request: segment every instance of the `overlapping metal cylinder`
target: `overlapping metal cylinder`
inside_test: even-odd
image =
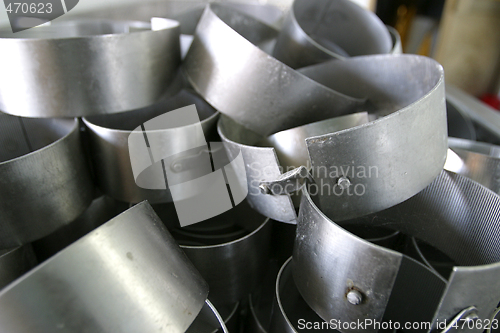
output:
[[[0,332],[114,332],[340,332],[497,332],[500,295],[500,160],[499,133],[490,133],[489,143],[474,141],[481,129],[448,96],[461,93],[452,89],[446,93],[443,67],[431,58],[401,53],[400,35],[370,12],[347,0],[297,0],[285,11],[269,5],[221,2],[213,3],[173,1],[143,3],[58,19],[50,24],[16,33],[0,31],[0,290]],[[228,194],[229,209],[211,207],[227,197],[215,191],[217,174]],[[193,104],[198,114],[194,123],[170,116],[187,114]],[[199,220],[191,225],[182,222],[187,210]],[[138,160],[134,137],[139,139],[143,158]]]

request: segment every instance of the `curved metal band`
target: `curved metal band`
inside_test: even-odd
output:
[[[33,250],[30,244],[28,244],[17,248],[5,250],[0,250],[0,290],[29,270],[34,267],[37,263]]]
[[[195,90],[220,112],[229,116],[246,127],[262,135],[268,135],[275,132],[325,118],[357,111],[363,105],[364,100],[350,97],[337,92],[308,78],[287,66],[260,49],[265,47],[279,34],[275,29],[239,12],[229,8],[212,4],[207,7],[198,25],[194,40],[183,64],[185,73]]]
[[[361,7],[349,0],[295,0],[284,22],[284,26],[279,35],[272,55],[292,68],[300,68],[333,59],[343,59],[352,56],[393,53],[399,44],[393,42],[393,37],[381,20],[372,12]]]
[[[4,74],[0,80],[0,110],[15,115],[26,117],[75,117],[118,112],[144,107],[158,100],[172,79],[180,62],[179,29],[178,22],[165,19],[155,19],[154,23],[109,21],[95,20],[63,21],[13,34],[6,32],[0,32],[0,72]]]
[[[262,195],[258,189],[260,182],[275,182],[283,173],[302,164],[288,165],[292,163],[303,163],[308,154],[306,166],[312,168],[312,175],[317,184],[317,190],[324,194],[320,199],[325,213],[337,220],[344,220],[386,209],[407,199],[425,188],[441,171],[446,158],[447,144],[443,70],[441,66],[429,58],[404,55],[399,56],[379,55],[350,58],[343,61],[333,61],[302,69],[301,72],[322,83],[350,95],[367,98],[370,111],[380,118],[366,124],[366,115],[358,114],[332,119],[295,128],[275,134],[267,139],[277,148],[256,147],[262,137],[236,124],[228,118],[222,118],[219,127],[219,132],[231,159],[241,152],[245,161],[249,194],[247,198],[253,208],[262,214],[283,222],[294,222],[295,211],[288,195]],[[339,189],[337,182],[341,177],[348,178],[351,185],[349,190]],[[407,75],[408,71],[415,73],[410,82]],[[354,191],[364,191],[363,195],[353,195]]]
[[[469,178],[481,184],[496,193],[500,195],[500,147],[495,145],[462,139],[454,138],[449,138],[448,142],[450,149],[447,160],[445,165],[445,169],[459,174]]]
[[[149,107],[124,113],[89,117],[83,119],[89,131],[94,167],[99,188],[106,194],[118,200],[135,203],[147,199],[150,203],[171,202],[172,198],[169,189],[150,189],[139,187],[136,183],[132,168],[129,150],[128,139],[136,126],[168,111],[195,104],[198,111],[205,136],[209,138],[212,132],[215,133],[215,128],[218,117],[218,113],[196,94],[189,90],[181,90],[177,95],[163,100]],[[172,129],[164,129],[162,138],[166,140],[172,146],[179,146],[183,140],[188,141],[193,131],[186,126]]]
[[[327,323],[317,316],[301,297],[293,281],[291,274],[291,264],[288,263],[291,258],[293,243],[295,236],[295,228],[291,225],[276,222],[275,227],[279,227],[280,232],[278,239],[273,239],[275,243],[281,245],[279,252],[283,252],[283,245],[291,245],[288,252],[280,253],[289,259],[285,259],[279,255],[272,260],[260,288],[249,296],[249,314],[246,327],[252,333],[266,333],[270,331],[272,320],[274,332],[294,331],[296,329],[301,333],[312,329],[316,331],[319,325],[325,327]],[[380,228],[374,228],[370,226],[353,226],[358,235],[366,236],[368,241],[384,246],[392,246],[400,242],[399,232]],[[288,237],[283,238],[283,230]],[[306,328],[306,322],[311,322]],[[292,235],[287,231],[294,231]]]
[[[481,319],[490,318],[500,299],[500,253],[498,245],[500,234],[497,224],[500,213],[500,197],[486,188],[462,176],[443,171],[435,181],[420,193],[408,200],[387,210],[349,222],[359,223],[390,228],[421,239],[440,250],[458,263],[448,280],[444,280],[427,267],[397,252],[371,244],[348,232],[336,224],[321,211],[304,188],[293,257],[295,282],[301,294],[307,302],[324,320],[337,319],[344,321],[354,321],[358,319],[389,320],[404,322],[430,322],[450,320],[460,311],[474,305]],[[348,303],[344,295],[353,288],[362,292],[363,300],[358,306]],[[479,328],[467,332],[480,332]],[[365,332],[377,332],[372,328]]]
[[[109,221],[16,281],[0,293],[0,330],[7,332],[52,332],[58,330],[64,332],[86,331],[99,332],[158,332],[167,330],[180,333],[185,332],[203,306],[208,293],[207,285],[168,232],[149,204],[141,203]]]
[[[273,311],[273,315],[271,323],[270,333],[292,333],[305,332],[310,330],[316,332],[329,332],[334,333],[339,331],[332,328],[329,323],[322,320],[307,304],[303,299],[296,287],[293,279],[292,270],[292,258],[289,258],[283,265],[280,270],[276,279],[275,286],[275,302]]]
[[[0,149],[0,220],[0,249],[16,247],[46,236],[77,218],[88,206],[92,200],[94,188],[81,145],[78,122],[75,118],[70,120],[54,119],[24,119],[0,113],[0,138],[4,143]]]
[[[228,211],[208,220],[189,226],[179,228],[179,222],[176,216],[174,204],[158,205],[154,208],[166,224],[181,248],[207,282],[210,288],[209,299],[217,306],[237,303],[254,290],[265,274],[269,257],[271,230],[271,221],[256,212],[244,202]]]

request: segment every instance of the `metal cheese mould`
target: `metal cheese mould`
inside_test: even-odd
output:
[[[39,27],[14,34],[6,31],[0,31],[0,71],[2,75],[0,82],[0,110],[14,115],[26,117],[73,117],[125,111],[146,106],[157,101],[173,77],[180,61],[179,22],[165,19],[155,18],[152,23],[93,20],[85,20],[53,23],[49,26]]]
[[[130,157],[128,139],[136,127],[153,118],[169,111],[195,104],[200,118],[201,125],[208,142],[216,131],[216,125],[219,113],[215,110],[193,91],[189,89],[183,89],[171,96],[166,96],[156,103],[146,108],[111,115],[87,117],[82,119],[88,130],[90,138],[92,159],[96,174],[97,184],[104,193],[118,200],[135,203],[146,200],[152,203],[171,202],[172,198],[169,189],[159,190],[154,190],[138,186],[134,177]],[[192,136],[193,130],[189,125],[175,128],[161,130],[158,134],[167,142],[171,142],[171,151],[175,150],[184,141],[189,141]],[[175,172],[177,176],[192,179],[194,176],[190,170],[182,167],[182,160],[178,160],[167,166]],[[181,158],[188,162],[196,158],[196,154],[193,152]],[[196,159],[190,163],[196,163]]]
[[[163,333],[280,333],[284,332],[397,333],[499,333],[500,322],[500,115],[460,89],[446,85],[443,67],[432,58],[402,53],[401,38],[396,30],[350,0],[296,0],[287,7],[253,2],[164,1],[122,4],[100,10],[67,14],[47,24],[15,33],[0,28],[0,316],[0,332],[17,333]],[[418,324],[396,330],[383,328],[388,322]]]
[[[81,144],[78,121],[74,119],[30,119],[0,114],[0,138],[3,142],[0,153],[0,248],[5,249],[20,246],[48,235],[77,218],[91,203],[94,190]]]
[[[371,244],[348,232],[329,218],[305,189],[300,208],[293,256],[294,280],[305,301],[325,320],[336,319],[344,321],[355,321],[359,318],[384,319],[396,321],[431,322],[459,319],[474,315],[483,320],[491,318],[497,306],[500,294],[498,239],[498,195],[485,187],[465,177],[443,170],[440,175],[425,189],[407,201],[383,211],[344,223],[358,223],[395,229],[423,240],[440,250],[457,263],[449,278],[445,279],[426,266],[392,250]],[[359,301],[353,304],[348,297],[350,292],[357,293]],[[478,327],[470,332],[482,332]],[[409,284],[419,287],[408,288]]]
[[[272,195],[265,190],[259,193],[261,186],[269,188],[286,179],[285,171],[302,166],[309,168],[320,189],[329,188],[331,192],[320,199],[329,203],[327,208],[336,220],[342,220],[375,212],[387,208],[407,199],[420,191],[438,175],[445,162],[447,147],[446,111],[444,92],[444,78],[441,66],[430,59],[417,56],[379,56],[349,58],[343,61],[333,61],[302,69],[311,78],[355,96],[366,96],[366,106],[377,119],[370,121],[366,112],[352,115],[328,119],[273,134],[259,148],[260,136],[223,118],[219,126],[219,132],[232,159],[240,150],[246,161],[250,203],[262,214],[283,222],[294,222],[296,217],[294,208],[288,194]],[[363,195],[338,195],[342,181],[353,190],[364,191]],[[414,80],[406,80],[408,67],[415,72]],[[354,77],[348,83],[342,79],[347,76]],[[420,74],[427,79],[416,79]],[[369,176],[370,170],[376,173]],[[389,71],[390,66],[397,66]]]
[[[142,202],[104,224],[25,275],[0,292],[0,324],[3,332],[70,332],[81,331],[104,332],[157,332],[163,329],[173,332],[184,332],[189,327],[203,307],[208,293],[208,286],[165,228],[149,204]]]
[[[391,33],[378,17],[374,13],[365,10],[353,3],[348,1],[308,0],[295,0],[285,20],[283,28],[279,35],[273,54],[276,58],[291,67],[296,68],[304,67],[332,59],[341,59],[353,56],[390,53],[401,53],[400,42],[392,38]],[[332,16],[339,19],[332,20]],[[349,34],[344,33],[349,30]]]

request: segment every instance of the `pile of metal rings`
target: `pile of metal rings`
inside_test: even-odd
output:
[[[374,14],[347,0],[295,0],[286,13],[273,6],[247,3],[151,2],[89,13],[16,33],[0,31],[0,178],[0,332],[230,332],[269,333],[319,331],[324,332],[498,332],[500,292],[500,161],[499,133],[489,133],[489,143],[475,142],[486,130],[465,115],[453,89],[445,92],[444,69],[431,58],[402,54],[398,32],[384,25]],[[206,202],[182,207],[204,217],[200,223],[184,226],[176,195],[191,193],[186,182],[219,172],[224,175],[224,188],[232,196],[229,209],[217,215]],[[174,111],[187,113],[194,104],[198,121],[160,126],[157,119]],[[135,163],[129,138],[140,133],[145,159]],[[146,173],[160,175],[159,182],[147,180]],[[200,174],[202,159],[213,166]],[[210,141],[210,151],[196,144]],[[209,203],[221,199],[208,192]],[[158,151],[175,159],[158,157]],[[147,137],[145,127],[155,133]]]

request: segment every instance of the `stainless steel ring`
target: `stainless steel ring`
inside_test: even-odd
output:
[[[4,250],[0,250],[0,290],[35,266],[37,263],[36,257],[30,244],[28,244],[12,249]]]
[[[3,30],[0,34],[0,70],[3,74],[0,80],[0,110],[15,115],[26,117],[75,117],[118,112],[144,107],[158,100],[173,78],[180,63],[179,34],[179,23],[171,20],[155,18],[153,23],[97,20],[84,20],[53,22],[50,26],[39,27],[14,34]]]
[[[348,322],[367,319],[406,322],[422,322],[451,321],[463,310],[474,306],[474,313],[482,320],[489,318],[500,300],[500,254],[499,250],[500,232],[496,226],[500,213],[500,197],[488,189],[469,179],[444,170],[435,181],[420,193],[406,201],[389,209],[348,222],[366,224],[394,229],[423,240],[444,253],[457,263],[448,279],[443,278],[424,265],[398,252],[371,244],[348,232],[334,222],[318,208],[317,204],[304,188],[299,216],[293,257],[295,282],[301,294],[307,302],[324,320],[337,319]],[[357,293],[359,302],[349,302],[350,292]],[[372,328],[362,332],[377,332]],[[467,332],[481,332],[479,328]],[[355,332],[358,330],[342,330],[346,332]]]
[[[450,148],[445,166],[445,169],[459,174],[469,178],[481,184],[496,193],[500,195],[500,147],[495,145],[462,139],[454,138],[449,138],[448,142]]]
[[[274,57],[292,68],[299,68],[308,66],[333,59],[343,59],[353,56],[393,53],[398,44],[393,42],[393,37],[381,20],[373,13],[348,0],[295,0],[285,20],[284,25],[279,35],[273,53]]]
[[[77,331],[106,332],[153,332],[168,331],[181,333],[186,331],[204,305],[209,287],[173,239],[148,203],[144,202],[133,207],[104,224],[11,284],[0,292],[0,330],[7,332],[73,332]]]
[[[16,247],[46,236],[77,218],[88,206],[92,200],[94,188],[81,145],[78,120],[74,119],[29,119],[0,114],[0,193],[0,249]]]
[[[154,207],[184,252],[207,282],[210,288],[209,298],[216,306],[233,304],[243,299],[257,287],[265,274],[269,258],[271,229],[271,221],[250,208],[245,201],[234,208],[220,215],[194,225],[180,228],[174,209],[174,204],[158,205]]]
[[[262,135],[268,135],[278,131],[301,125],[307,122],[320,120],[333,115],[340,115],[363,110],[358,110],[364,103],[363,99],[351,98],[314,81],[284,64],[263,51],[259,47],[266,49],[279,33],[275,29],[242,13],[227,7],[212,4],[206,8],[198,26],[194,40],[183,64],[188,79],[196,91],[215,108],[250,129]]]
[[[84,118],[83,121],[88,129],[91,146],[91,153],[98,186],[106,194],[118,200],[135,203],[143,200],[147,200],[152,203],[171,202],[172,198],[169,189],[150,189],[139,187],[136,183],[132,168],[128,143],[129,135],[134,131],[135,127],[147,121],[168,111],[195,104],[197,108],[203,130],[207,139],[215,133],[215,127],[219,114],[194,92],[188,89],[183,89],[174,96],[166,97],[154,105],[141,109],[113,115],[102,115]],[[189,125],[184,128],[180,127],[173,129],[166,129],[162,132],[170,141],[172,146],[178,145],[183,138],[188,138],[190,134]]]
[[[277,148],[259,147],[262,137],[248,130],[226,117],[222,117],[218,129],[230,158],[234,158],[241,152],[245,161],[250,205],[262,214],[279,221],[294,223],[296,215],[289,195],[272,195],[260,193],[259,184],[283,181],[286,171],[305,165],[311,172],[319,190],[327,189],[329,195],[321,196],[324,212],[338,221],[368,214],[390,207],[407,199],[425,188],[441,171],[445,161],[447,148],[446,117],[443,70],[441,66],[429,58],[405,55],[378,55],[352,58],[341,61],[332,61],[302,69],[302,73],[334,89],[359,98],[367,98],[368,119],[379,118],[365,124],[367,117],[361,113],[323,121],[291,129],[275,134],[268,139]],[[348,179],[348,189],[338,188],[340,179]],[[351,195],[355,190],[364,191],[364,195]],[[408,72],[416,73],[408,80]]]
[[[274,326],[272,331],[280,332],[298,329],[298,319],[305,319],[306,316],[310,321],[323,322],[305,303],[294,285],[283,280],[292,280],[291,276],[291,268],[289,262],[291,258],[293,242],[295,237],[295,231],[292,239],[290,236],[291,244],[289,251],[284,251],[288,259],[282,260],[280,255],[271,260],[269,267],[260,287],[249,296],[248,306],[249,312],[246,324],[249,333],[270,333],[271,323],[272,320]],[[400,242],[400,236],[399,232],[387,229],[355,225],[349,228],[350,233],[356,230],[356,234],[362,237],[368,241],[386,247],[392,247]],[[273,243],[286,246],[289,241],[281,236],[283,232],[288,233],[285,227],[291,230],[292,225],[280,223],[276,223],[274,226],[279,227],[276,231],[280,234],[273,234],[276,238],[273,239]],[[277,302],[277,299],[287,298],[286,302]],[[291,310],[293,315],[289,318],[287,314]],[[286,265],[287,274],[283,273]],[[281,277],[278,276],[281,268]],[[275,292],[281,290],[279,295]],[[283,286],[284,282],[287,286]],[[283,277],[285,274],[287,278]]]

